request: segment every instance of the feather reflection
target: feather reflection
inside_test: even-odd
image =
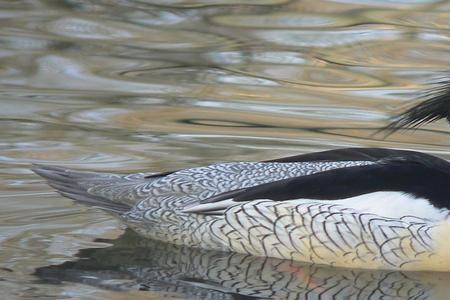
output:
[[[65,281],[82,283],[115,290],[127,290],[134,289],[147,290],[167,295],[173,295],[201,299],[379,299],[439,299],[439,295],[446,295],[446,283],[450,278],[450,274],[444,273],[403,272],[341,269],[276,259],[182,247],[150,240],[144,240],[131,231],[127,232],[117,240],[100,240],[113,245],[106,248],[81,250],[79,254],[80,260],[37,269],[35,275],[47,282],[58,283]]]

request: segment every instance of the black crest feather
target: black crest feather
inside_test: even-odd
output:
[[[418,104],[410,108],[396,117],[393,122],[383,129],[388,131],[390,134],[400,129],[410,128],[414,128],[445,118],[450,122],[450,79],[446,79],[439,82],[434,83],[433,87],[423,93],[420,98],[425,100]]]

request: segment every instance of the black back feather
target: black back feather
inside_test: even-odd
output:
[[[450,79],[446,79],[439,82],[436,82],[433,87],[423,93],[422,97],[419,97],[426,100],[410,108],[396,117],[395,120],[382,130],[387,130],[390,134],[398,130],[408,128],[414,128],[445,118],[450,122]]]
[[[242,202],[260,199],[270,199],[276,201],[282,201],[298,199],[335,200],[343,199],[365,194],[382,191],[403,192],[419,198],[428,199],[432,205],[438,208],[445,208],[450,209],[449,195],[450,191],[449,179],[450,175],[450,163],[442,159],[418,152],[411,152],[411,154],[383,158],[374,164],[334,169],[304,176],[295,177],[223,193],[201,201],[202,204],[216,202],[231,199],[236,202]]]
[[[417,155],[417,152],[405,150],[400,150],[380,148],[344,148],[342,149],[336,149],[318,152],[307,153],[303,154],[264,161],[262,162],[276,162],[280,163],[303,162],[314,162],[325,161],[329,162],[346,161],[376,161],[387,158],[396,157],[408,157]],[[432,157],[429,155],[421,153],[422,156]]]

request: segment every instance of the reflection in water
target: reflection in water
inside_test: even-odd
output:
[[[59,283],[63,281],[78,282],[110,289],[122,290],[135,289],[206,299],[347,299],[429,299],[446,293],[445,286],[450,278],[450,274],[440,273],[406,273],[391,271],[380,271],[341,269],[248,255],[203,250],[177,246],[150,240],[143,240],[131,231],[127,232],[117,240],[101,240],[113,243],[112,247],[81,250],[78,261],[40,268],[36,272],[37,276],[47,282]]]
[[[352,295],[361,298],[385,294],[421,298],[435,297],[446,290],[436,275],[365,272],[322,268],[220,253],[213,254],[148,242],[138,241],[130,232],[114,243],[115,247],[81,252],[88,258],[71,264],[86,273],[82,281],[77,270],[62,269],[58,276],[78,282],[89,281],[97,286],[71,283],[50,285],[35,281],[33,274],[36,268],[71,260],[79,249],[99,247],[91,239],[117,235],[118,222],[102,212],[76,205],[52,192],[44,182],[29,171],[30,163],[56,164],[74,168],[103,170],[111,172],[168,171],[223,161],[253,161],[348,146],[369,146],[414,149],[450,158],[446,122],[390,136],[372,135],[394,112],[402,110],[427,83],[441,77],[450,63],[448,0],[118,0],[18,1],[0,0],[0,289],[5,299],[56,298],[123,299],[148,298],[151,293],[139,294],[138,287],[155,290],[157,283],[165,290],[178,290],[180,296],[215,294],[218,298],[261,297],[296,295],[315,298],[320,294]],[[235,268],[245,265],[251,271],[246,275]],[[167,259],[152,261],[152,251]],[[98,287],[127,289],[119,293]],[[135,251],[124,243],[143,246]],[[306,288],[317,287],[305,296]],[[108,274],[112,278],[95,279]],[[158,282],[157,273],[164,274]]]

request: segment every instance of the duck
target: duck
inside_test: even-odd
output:
[[[418,151],[377,148],[343,148],[254,162],[225,162],[167,172],[116,174],[74,170],[58,166],[34,165],[31,170],[41,176],[61,195],[81,204],[98,208],[117,218],[142,237],[188,247],[289,260],[344,268],[419,271],[450,271],[450,162]],[[402,113],[384,129],[391,132],[444,119],[450,122],[450,81],[442,82],[425,93],[421,102]]]

